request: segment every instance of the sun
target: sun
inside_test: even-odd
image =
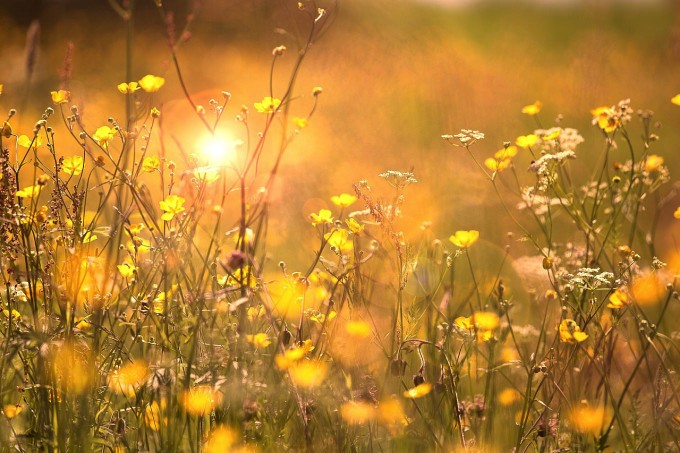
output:
[[[213,135],[208,135],[198,142],[197,149],[200,156],[212,165],[229,165],[233,164],[236,157],[236,152],[241,142],[237,140],[225,133],[218,133]]]

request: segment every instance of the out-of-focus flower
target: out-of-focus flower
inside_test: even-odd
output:
[[[160,159],[156,156],[148,156],[143,159],[142,165],[142,169],[144,172],[151,173],[157,171],[160,167]]]
[[[293,120],[292,121],[298,129],[302,129],[306,128],[308,124],[308,120],[305,118],[295,117],[291,119]]]
[[[56,91],[51,91],[51,95],[52,101],[56,104],[62,104],[67,103],[70,98],[70,92],[65,90],[60,90]]]
[[[369,422],[375,418],[377,414],[376,408],[371,404],[359,401],[351,401],[341,405],[340,409],[340,413],[343,419],[350,425],[360,425]]]
[[[616,291],[609,296],[609,301],[607,305],[608,308],[617,309],[622,308],[628,304],[628,296],[624,288],[617,288]]]
[[[351,320],[346,323],[345,328],[346,332],[350,337],[359,338],[369,338],[372,334],[372,330],[371,326],[368,322],[361,320]]]
[[[331,202],[337,206],[342,208],[350,206],[357,201],[357,197],[346,193],[342,193],[341,195],[331,197]]]
[[[515,142],[517,146],[524,148],[529,148],[533,146],[538,142],[539,138],[538,136],[533,134],[528,134],[530,135],[524,135],[517,137],[516,142]]]
[[[113,389],[115,392],[127,395],[129,397],[134,397],[136,392],[145,382],[149,375],[149,369],[145,361],[139,360],[135,360],[135,361],[122,365],[119,369],[110,374],[108,379],[109,387]]]
[[[494,158],[488,158],[484,161],[484,165],[490,170],[494,172],[501,172],[510,166],[511,160],[509,159],[501,159],[501,160]]]
[[[415,387],[408,390],[403,393],[404,397],[411,399],[416,399],[425,396],[431,392],[432,388],[432,384],[428,382],[419,384]]]
[[[233,451],[231,448],[236,442],[239,436],[233,430],[225,426],[220,426],[212,430],[203,448],[203,453],[223,453]]]
[[[177,215],[185,211],[185,209],[183,206],[186,200],[180,196],[174,195],[170,195],[163,200],[159,202],[160,209],[164,212],[160,218],[165,221],[170,221]]]
[[[611,107],[601,106],[590,111],[593,117],[593,124],[595,124],[601,129],[608,133],[612,132],[619,126],[619,122],[616,116],[615,110]]]
[[[676,94],[678,95],[673,96],[673,98],[671,98],[671,102],[676,105],[680,105],[680,94]]]
[[[662,156],[651,154],[645,159],[644,166],[644,171],[650,172],[658,170],[664,163],[664,159]]]
[[[221,403],[222,397],[221,393],[208,386],[198,386],[182,393],[180,397],[180,403],[186,412],[192,415],[202,416],[207,412],[211,411]]]
[[[580,432],[596,435],[600,433],[606,421],[607,416],[607,411],[602,407],[593,408],[586,405],[582,405],[573,409],[569,414],[569,419],[572,425]]]
[[[532,104],[527,105],[525,106],[521,109],[521,113],[522,113],[533,116],[538,114],[541,110],[542,106],[542,102],[537,100]]]
[[[157,92],[165,83],[165,78],[149,74],[140,79],[138,83],[144,91],[149,92]]]
[[[328,373],[328,363],[315,360],[301,360],[292,365],[288,370],[293,381],[297,386],[305,388],[312,388],[321,385],[324,381]]]
[[[479,236],[479,231],[475,230],[459,230],[454,233],[449,239],[453,244],[461,248],[466,248],[472,245],[478,240]]]
[[[42,145],[42,139],[39,135],[35,135],[33,139],[25,135],[20,135],[17,140],[18,146],[29,149],[27,148],[35,149]]]
[[[271,340],[266,333],[258,333],[253,335],[246,335],[247,341],[251,343],[256,348],[265,348],[271,344]]]

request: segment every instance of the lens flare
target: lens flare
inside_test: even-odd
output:
[[[235,139],[227,134],[216,134],[203,138],[198,144],[197,149],[200,156],[212,165],[229,165],[234,163],[236,156],[236,152],[241,143],[240,141]]]

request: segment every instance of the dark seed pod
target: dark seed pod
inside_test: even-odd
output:
[[[422,374],[417,374],[413,376],[413,380],[414,386],[417,386],[425,383],[425,380]]]

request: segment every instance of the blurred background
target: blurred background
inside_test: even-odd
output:
[[[420,182],[408,188],[403,227],[409,238],[417,238],[422,221],[432,221],[432,235],[445,239],[457,229],[477,229],[491,242],[504,245],[506,231],[517,230],[509,223],[492,188],[466,153],[445,143],[440,136],[463,128],[483,131],[487,138],[472,148],[481,160],[537,127],[534,118],[519,113],[524,105],[542,100],[541,123],[549,128],[561,114],[561,126],[577,128],[585,138],[573,168],[586,178],[602,145],[602,136],[591,124],[590,109],[631,97],[633,109],[653,109],[661,139],[652,152],[664,156],[673,174],[680,169],[680,108],[669,101],[680,89],[680,1],[548,0],[530,2],[455,0],[342,0],[322,4],[329,9],[333,23],[314,46],[302,70],[290,114],[305,117],[313,103],[311,91],[314,86],[324,87],[317,112],[291,145],[279,175],[270,230],[274,262],[285,257],[293,271],[311,261],[314,243],[308,212],[330,204],[330,196],[352,191],[352,182],[367,179],[377,193],[389,198],[391,189],[376,176],[386,170],[413,171]],[[51,104],[50,91],[60,87],[60,67],[72,42],[71,101],[79,105],[88,130],[105,124],[108,117],[124,118],[124,98],[115,87],[125,81],[126,23],[115,10],[116,0],[3,0],[0,9],[0,83],[4,84],[0,110],[20,109],[13,125],[20,133],[29,133],[42,111]],[[199,1],[164,1],[179,34],[191,13],[193,22],[178,55],[188,89],[197,102],[205,105],[223,90],[233,93],[223,124],[226,133],[238,138],[242,131],[233,119],[243,104],[250,107],[268,93],[271,49],[283,43],[290,48],[274,75],[274,94],[284,89],[294,57],[294,38],[302,34],[294,2],[286,0],[207,0]],[[205,134],[182,95],[170,58],[165,30],[168,25],[151,0],[136,0],[132,62],[133,81],[148,73],[164,76],[168,81],[152,102],[162,108],[165,132],[190,152]],[[525,174],[530,159],[517,160],[518,173]],[[662,216],[662,229],[672,220],[672,210]],[[169,156],[178,151],[169,139]],[[64,137],[64,147],[75,146]]]

